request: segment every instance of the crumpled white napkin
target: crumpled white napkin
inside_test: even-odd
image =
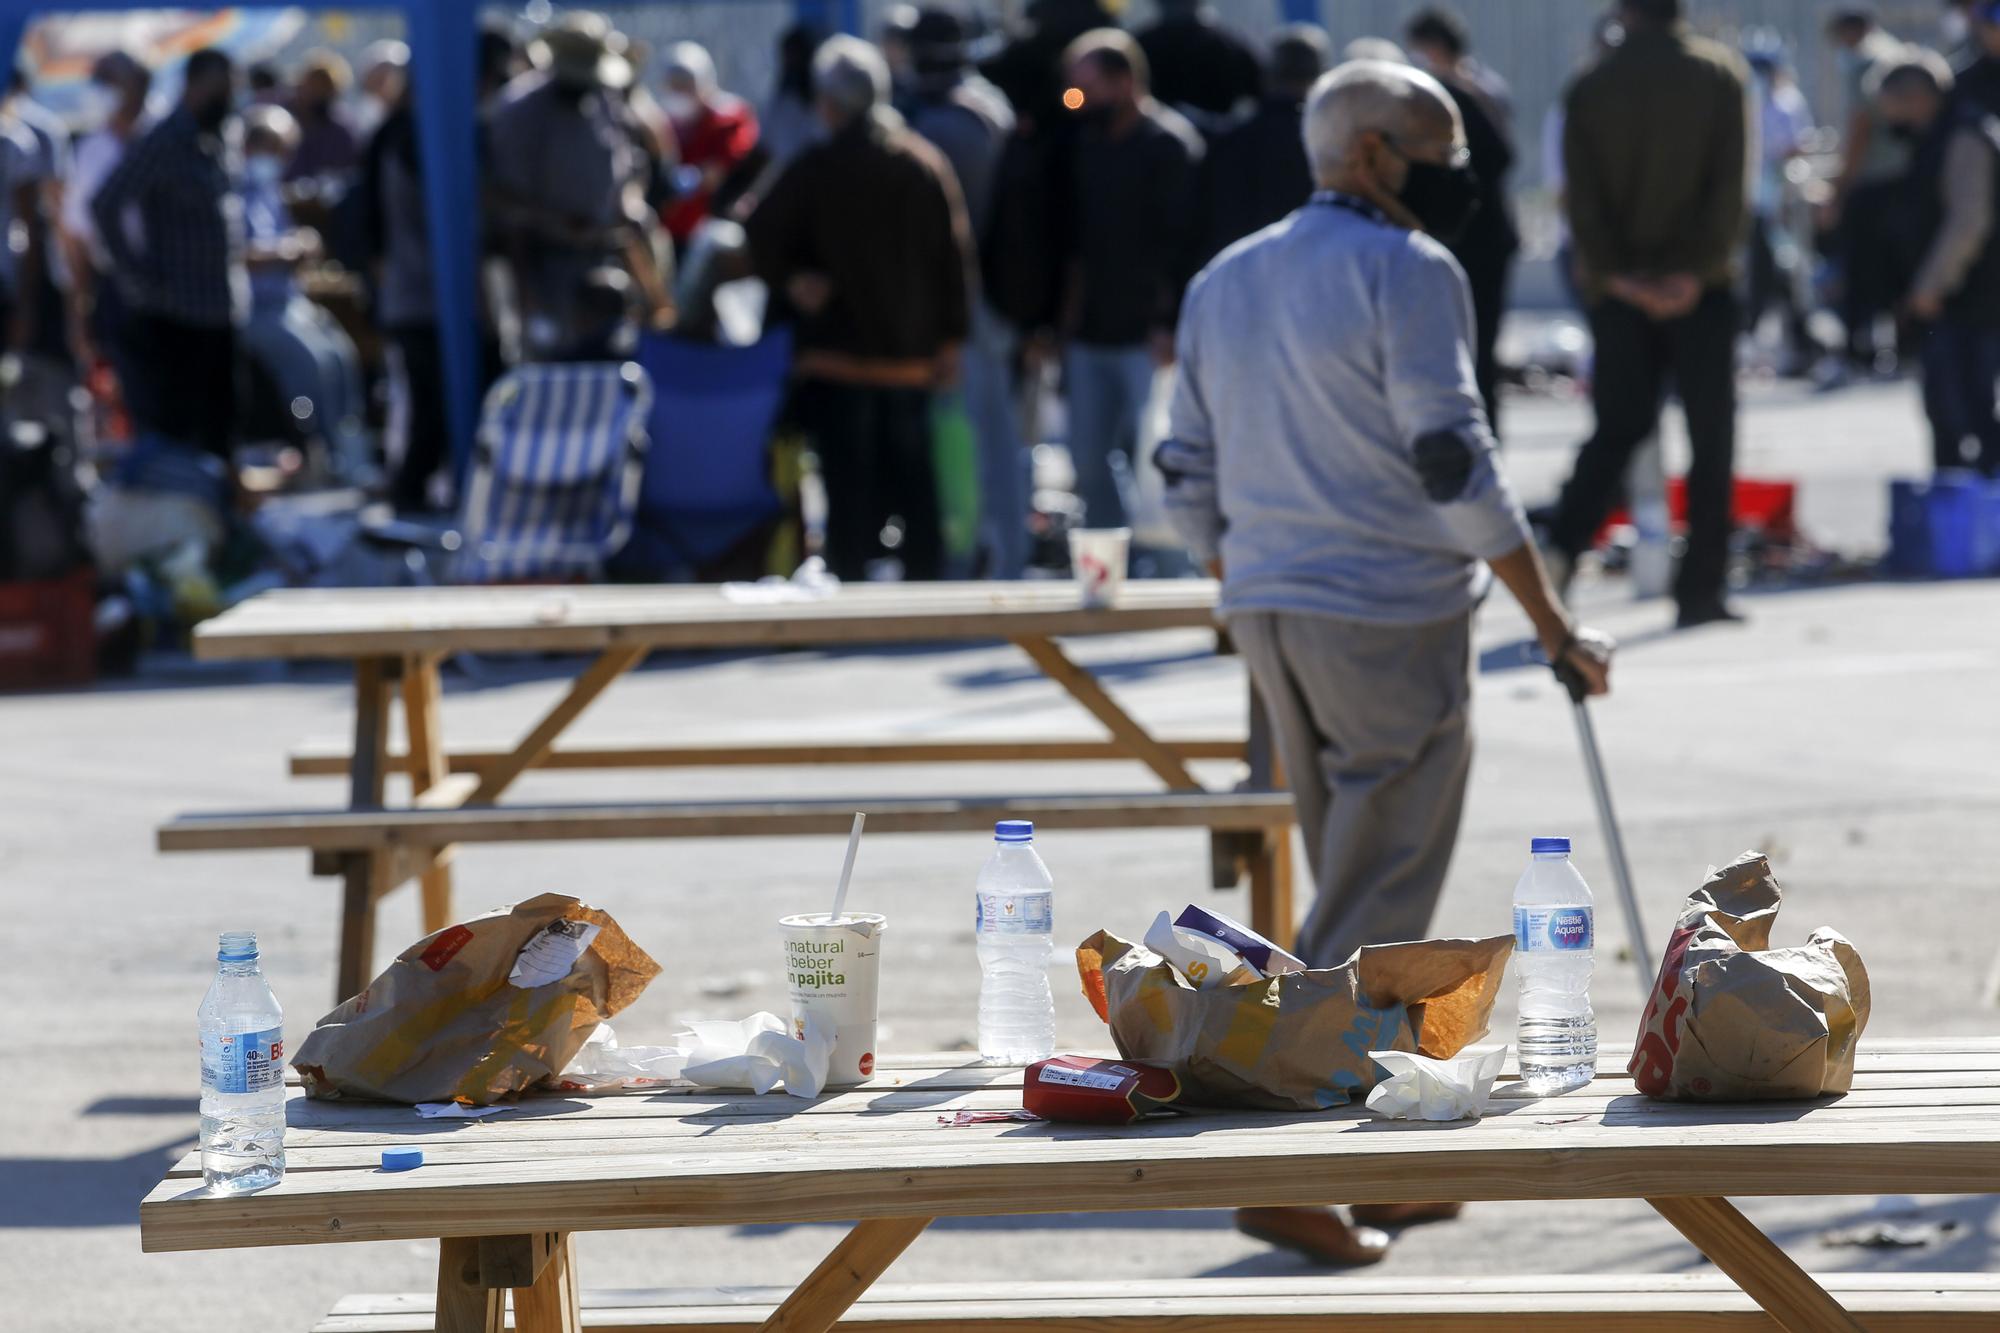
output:
[[[621,1046],[607,1024],[601,1024],[563,1072],[557,1086],[573,1090],[604,1090],[672,1085],[765,1093],[782,1083],[787,1093],[802,1098],[817,1097],[824,1088],[836,1035],[830,1022],[820,1014],[808,1014],[805,1038],[794,1037],[790,1024],[770,1012],[758,1012],[740,1021],[696,1021],[676,1036],[674,1045],[659,1047]]]
[[[1479,1117],[1504,1063],[1508,1048],[1504,1046],[1492,1050],[1440,1060],[1409,1052],[1370,1051],[1370,1058],[1390,1072],[1391,1077],[1377,1084],[1366,1097],[1366,1108],[1388,1118],[1439,1121]]]

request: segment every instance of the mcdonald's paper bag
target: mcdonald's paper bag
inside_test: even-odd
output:
[[[1850,1089],[1857,1044],[1870,1012],[1870,985],[1859,954],[1845,938],[1830,929],[1814,930],[1803,947],[1771,949],[1770,934],[1782,896],[1767,857],[1748,851],[1731,864],[1710,872],[1705,884],[1689,898],[1671,936],[1628,1069],[1640,1091],[1655,1098],[1728,1101],[1813,1097]]]
[[[599,1024],[630,1004],[661,969],[606,913],[565,895],[545,894],[441,930],[409,947],[363,990],[321,1019],[293,1056],[306,1092],[316,1098],[356,1097],[407,1103],[450,1102],[485,1106],[561,1072]]]
[[[1107,1024],[1122,1058],[1165,1064],[1180,1078],[1187,1104],[1319,1111],[1362,1100],[1382,1075],[1369,1052],[1395,1049],[1446,1059],[1486,1034],[1513,937],[1433,940],[1365,947],[1338,968],[1296,971],[1203,990],[1194,988],[1154,951],[1100,931],[1077,948],[1084,993]]]

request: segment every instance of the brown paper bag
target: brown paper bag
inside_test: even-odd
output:
[[[1766,857],[1748,851],[1727,867],[1711,871],[1703,887],[1691,895],[1670,939],[1628,1069],[1641,1092],[1660,1099],[1749,1100],[1813,1097],[1850,1089],[1857,1043],[1870,1013],[1870,984],[1858,953],[1846,939],[1828,928],[1814,931],[1803,948],[1770,949],[1768,939],[1782,896]]]
[[[1446,1058],[1485,1035],[1513,938],[1434,940],[1365,947],[1341,967],[1297,972],[1206,990],[1192,989],[1157,953],[1101,931],[1080,945],[1076,954],[1086,996],[1108,1024],[1121,1057],[1166,1064],[1181,1078],[1185,1101],[1198,1105],[1317,1110],[1362,1100],[1379,1078],[1370,1050],[1399,1050]]]
[[[598,1024],[630,1004],[661,969],[608,915],[571,897],[545,894],[437,932],[409,947],[364,990],[321,1019],[293,1057],[309,1097],[357,1097],[409,1103],[453,1101],[484,1105],[519,1092],[564,1068]]]

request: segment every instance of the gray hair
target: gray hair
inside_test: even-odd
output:
[[[1357,135],[1370,129],[1392,137],[1410,133],[1420,118],[1430,114],[1457,120],[1456,110],[1444,88],[1434,78],[1410,66],[1382,61],[1365,60],[1346,62],[1319,78],[1308,96],[1303,122],[1304,145],[1317,180],[1325,181],[1340,171]]]
[[[837,35],[827,39],[815,52],[812,63],[813,86],[816,94],[827,102],[847,121],[865,115],[888,97],[890,74],[883,56],[873,45],[853,36]]]
[[[710,53],[698,43],[690,41],[678,41],[668,47],[662,63],[662,74],[669,79],[679,76],[689,81],[700,94],[707,95],[716,90],[717,78],[714,63]]]

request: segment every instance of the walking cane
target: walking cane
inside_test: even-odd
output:
[[[1623,903],[1631,952],[1639,980],[1642,1001],[1650,995],[1655,980],[1641,915],[1598,744],[1588,710],[1587,686],[1581,674],[1560,660],[1551,667],[1570,696],[1585,767],[1591,785],[1607,850]]]

